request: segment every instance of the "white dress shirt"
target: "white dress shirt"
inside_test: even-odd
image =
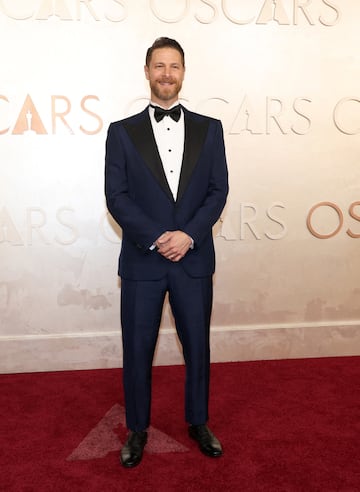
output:
[[[163,166],[166,178],[175,201],[176,201],[183,157],[185,129],[184,124],[184,116],[182,111],[178,122],[174,121],[171,117],[167,115],[159,122],[156,121],[154,115],[155,110],[149,105],[149,113],[155,139]],[[170,109],[178,104],[177,102],[169,108],[165,109]],[[152,101],[152,105],[157,106]]]
[[[182,110],[179,121],[174,121],[170,116],[166,115],[161,121],[157,122],[154,116],[155,109],[149,106],[149,113],[155,139],[162,163],[166,178],[175,201],[176,201],[179,183],[183,157],[185,132],[184,115]],[[170,109],[180,103],[176,102],[171,107],[162,109]],[[194,240],[191,238],[192,243],[190,249],[194,249]],[[151,101],[152,106],[160,106]],[[156,244],[153,244],[150,249],[154,249]]]

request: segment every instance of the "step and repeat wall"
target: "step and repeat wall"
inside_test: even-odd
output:
[[[147,105],[149,92],[143,69],[146,50],[159,35],[175,38],[183,45],[186,57],[186,76],[181,95],[182,104],[192,110],[219,118],[223,123],[230,177],[230,193],[226,207],[214,230],[217,259],[211,340],[213,361],[353,355],[360,353],[360,2],[351,0],[0,0],[0,146],[1,152],[0,215],[0,372],[38,371],[122,366],[119,308],[120,282],[116,274],[121,232],[106,210],[103,188],[105,138],[109,123],[139,111]],[[183,363],[169,306],[166,302],[155,361],[156,365]]]

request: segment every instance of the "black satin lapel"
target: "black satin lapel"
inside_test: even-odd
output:
[[[177,199],[178,202],[181,199],[188,184],[197,162],[206,137],[209,124],[207,120],[199,121],[194,120],[191,116],[184,112],[185,122],[185,132],[184,151],[181,171]]]
[[[169,187],[163,168],[161,160],[156,143],[153,132],[149,115],[144,112],[144,118],[135,124],[128,122],[124,123],[124,127],[128,133],[136,148],[160,185],[173,201],[173,196]]]

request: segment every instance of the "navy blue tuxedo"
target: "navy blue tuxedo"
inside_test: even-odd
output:
[[[210,275],[214,272],[215,260],[212,233],[212,227],[218,219],[225,203],[228,190],[226,163],[221,123],[217,120],[196,114],[183,108],[185,120],[185,145],[178,194],[176,203],[173,198],[165,176],[153,134],[147,107],[143,112],[121,121],[111,124],[108,131],[106,162],[106,196],[109,211],[122,228],[123,236],[119,267],[119,275],[123,278],[138,280],[153,280],[164,276],[169,262],[149,249],[155,240],[165,231],[182,230],[194,239],[194,248],[181,260],[181,264],[189,276],[198,277]]]
[[[203,424],[207,418],[207,408],[209,369],[209,329],[212,299],[212,277],[215,267],[215,259],[212,228],[218,219],[225,204],[228,191],[228,177],[221,121],[191,112],[182,107],[185,126],[185,143],[177,199],[174,199],[167,182],[153,133],[148,108],[138,114],[111,124],[109,128],[106,147],[105,188],[108,209],[123,231],[122,244],[119,262],[119,274],[122,280],[122,300],[121,311],[124,357],[124,384],[128,427],[132,430],[143,430],[149,424],[151,373],[151,367],[165,293],[169,291],[169,298],[183,350],[187,371],[186,396],[186,419],[193,424]],[[150,247],[164,232],[182,230],[194,240],[194,247],[177,263],[173,263]]]

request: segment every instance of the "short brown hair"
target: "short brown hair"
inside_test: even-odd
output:
[[[175,49],[180,53],[182,59],[182,63],[184,67],[185,65],[185,58],[184,51],[180,44],[175,40],[167,37],[158,37],[154,42],[151,47],[148,48],[146,55],[146,66],[150,66],[149,65],[153,51],[156,49],[168,47]]]

